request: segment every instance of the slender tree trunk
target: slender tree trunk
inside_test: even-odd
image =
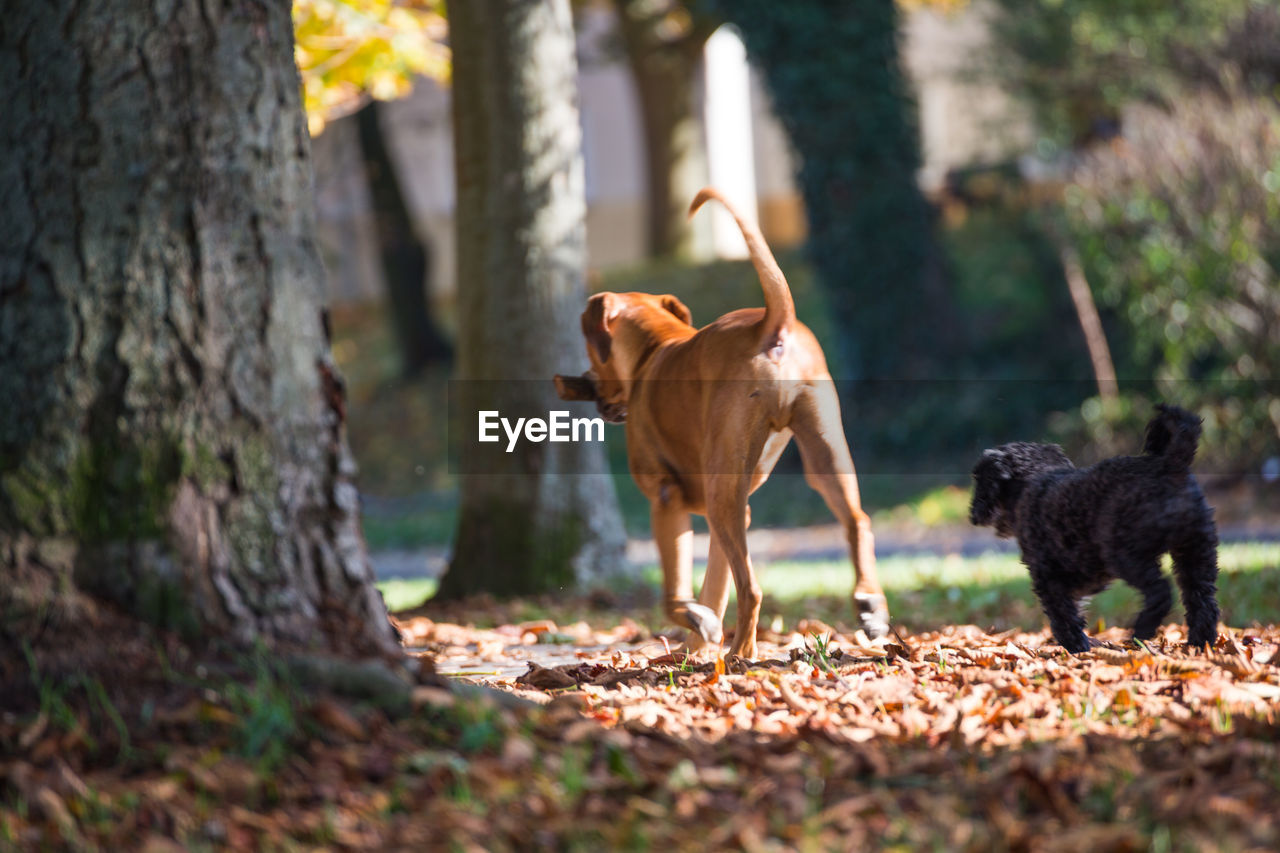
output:
[[[665,40],[662,30],[672,11],[643,0],[616,0],[619,28],[638,92],[645,143],[647,193],[646,232],[648,251],[653,256],[680,256],[689,254],[693,238],[686,217],[689,202],[700,186],[695,157],[700,143],[698,123],[693,110],[693,83],[704,44],[714,28],[710,21],[700,18],[676,41]]]
[[[471,435],[480,409],[525,414],[566,408],[556,399],[551,377],[586,362],[577,319],[585,304],[585,204],[576,85],[575,45],[568,0],[459,0],[450,4],[457,195],[459,314],[458,375],[459,429]],[[563,589],[622,567],[624,539],[612,486],[599,444],[524,442],[512,453],[495,453],[490,467],[462,476],[460,517],[454,555],[438,594],[447,598],[483,591],[503,596]]]
[[[225,0],[131,3],[124,0],[44,0],[10,5],[0,26],[0,103],[5,104],[0,151],[0,454],[0,627],[12,637],[55,620],[93,614],[95,595],[194,636],[374,651],[395,648],[359,530],[353,462],[344,437],[342,384],[330,360],[314,225],[309,140],[300,102],[288,4]]]
[[[357,113],[358,132],[372,203],[390,319],[400,352],[402,373],[405,378],[417,376],[430,364],[450,361],[452,349],[434,322],[427,296],[427,282],[430,268],[427,244],[416,234],[395,167],[387,149],[381,124],[379,102],[373,99]]]
[[[1077,250],[1059,230],[1053,228],[1050,233],[1051,238],[1056,244],[1068,287],[1087,346],[1100,398],[1106,402],[1118,399],[1118,381],[1104,329]]]

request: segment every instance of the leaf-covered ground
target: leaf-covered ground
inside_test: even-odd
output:
[[[1041,632],[989,634],[968,625],[876,642],[814,621],[763,634],[758,662],[686,661],[626,614],[567,625],[546,619],[521,624],[488,606],[403,617],[398,625],[423,666],[406,708],[377,708],[349,689],[322,689],[265,654],[221,663],[194,659],[177,640],[137,630],[84,638],[77,649],[0,656],[0,849],[618,849],[1262,850],[1280,848],[1280,628],[1226,629],[1212,655],[1185,654],[1174,624],[1146,649],[1129,646],[1118,629],[1102,633],[1106,646],[1073,659]],[[464,686],[488,681],[488,692]]]
[[[567,748],[551,766],[575,804],[562,833],[612,846],[859,848],[900,844],[910,849],[1266,849],[1280,844],[1280,731],[1275,715],[1280,692],[1280,630],[1228,631],[1212,655],[1187,655],[1176,625],[1144,649],[1128,645],[1121,630],[1104,632],[1105,646],[1073,659],[1041,632],[989,634],[969,625],[877,643],[811,621],[786,634],[763,632],[760,662],[686,661],[627,622],[606,633],[539,622],[477,632],[419,617],[401,625],[410,640],[427,648],[441,669],[462,669],[522,697],[544,702],[567,723],[559,739]],[[581,661],[544,668],[536,659],[561,656],[538,640],[567,637],[592,650],[573,652]],[[513,679],[482,668],[527,658],[527,671]],[[541,800],[515,797],[502,810],[529,808]],[[536,807],[522,818],[536,824]]]

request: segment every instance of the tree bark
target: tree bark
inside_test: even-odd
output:
[[[567,408],[556,399],[551,377],[586,362],[577,320],[585,304],[585,205],[573,30],[568,0],[467,0],[449,3],[453,72],[460,331],[457,358],[458,429],[471,434],[478,410],[531,413]],[[478,592],[515,595],[555,590],[589,581],[622,568],[624,539],[613,489],[599,444],[522,442],[514,453],[494,453],[491,466],[461,477],[459,525],[453,557],[438,594],[446,598]]]
[[[646,235],[649,254],[660,257],[688,255],[693,238],[687,222],[688,203],[700,187],[695,158],[700,143],[698,123],[693,111],[693,82],[706,40],[715,29],[714,20],[701,16],[691,19],[685,30],[672,40],[663,34],[664,29],[677,10],[642,0],[615,0],[620,32],[637,89],[645,140],[646,176]]]
[[[0,626],[12,635],[55,619],[93,614],[95,596],[192,636],[381,652],[396,648],[360,534],[353,462],[344,436],[342,383],[329,358],[321,266],[314,236],[310,143],[300,101],[288,4],[225,0],[153,2],[51,0],[10,6],[0,27],[0,101],[6,105],[0,151],[0,394]]]
[[[394,164],[386,146],[380,120],[379,101],[372,100],[357,113],[358,134],[371,198],[390,319],[400,352],[402,374],[406,379],[417,376],[431,364],[448,362],[452,357],[452,348],[437,327],[432,316],[426,286],[430,267],[428,246],[415,232],[411,215],[405,202]]]

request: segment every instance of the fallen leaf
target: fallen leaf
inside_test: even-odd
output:
[[[343,707],[330,699],[322,699],[312,706],[311,712],[316,721],[323,726],[337,731],[346,737],[354,740],[363,741],[368,738],[368,733],[365,727]]]
[[[530,660],[527,672],[515,679],[516,683],[525,684],[543,690],[561,689],[576,686],[577,682],[574,678],[556,669],[545,668]]]

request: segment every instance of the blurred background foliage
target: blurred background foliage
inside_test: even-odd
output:
[[[982,64],[984,72],[997,76],[1009,90],[1019,93],[1035,115],[1043,144],[1071,147],[1119,134],[1125,107],[1138,102],[1171,108],[1190,92],[1205,89],[1221,92],[1235,79],[1257,94],[1272,94],[1280,72],[1280,12],[1271,0],[1025,0],[992,0],[996,10],[991,26],[1001,50]]]
[[[1060,440],[1080,463],[1139,448],[1151,403],[1166,400],[1195,408],[1207,421],[1200,470],[1224,489],[1246,482],[1255,505],[1275,505],[1277,485],[1259,474],[1280,468],[1280,49],[1280,4],[1265,0],[987,0],[993,49],[972,61],[971,74],[997,79],[1034,116],[1035,136],[1023,157],[953,170],[940,193],[922,197],[914,178],[920,162],[913,97],[897,66],[898,13],[921,5],[945,12],[968,3],[906,0],[832,12],[830,3],[663,1],[660,16],[642,2],[627,0],[616,9],[665,33],[666,21],[680,22],[674,36],[628,55],[632,64],[661,63],[648,84],[660,90],[676,49],[706,38],[708,20],[731,20],[740,28],[794,148],[811,235],[806,250],[779,252],[803,320],[815,329],[838,376],[851,377],[844,415],[867,505],[889,516],[953,521],[973,459],[986,446],[1014,439]],[[436,366],[409,383],[400,373],[383,306],[347,306],[334,314],[335,352],[351,383],[350,431],[367,495],[366,530],[373,546],[448,542],[455,481],[447,456],[447,366]],[[408,85],[411,73],[447,74],[446,30],[438,3],[306,0],[294,5],[308,106],[315,116]],[[593,289],[674,292],[692,308],[696,323],[759,300],[759,282],[746,262],[689,263],[655,220],[649,238],[655,261],[594,274]],[[1063,242],[1079,253],[1119,376],[1119,399],[1102,401],[1063,272]],[[798,476],[798,460],[789,455],[752,504],[757,526],[826,522],[827,512]],[[648,512],[625,471],[622,430],[611,429],[610,454],[629,531],[644,536]],[[372,31],[398,55],[393,31],[411,10],[430,37],[394,61],[341,40]],[[679,140],[676,116],[654,116],[650,137]]]
[[[1146,396],[1174,400],[1198,409],[1206,420],[1205,458],[1214,466],[1245,468],[1276,453],[1276,435],[1280,428],[1280,246],[1280,110],[1273,98],[1237,96],[1227,98],[1198,94],[1179,101],[1168,111],[1144,106],[1129,112],[1124,143],[1083,156],[1065,196],[1065,212],[1101,301],[1113,311],[1125,330],[1127,375],[1152,378]]]
[[[1004,51],[988,66],[1032,108],[1043,134],[1039,153],[1061,162],[1066,180],[1061,203],[1047,214],[1063,217],[1098,301],[1107,309],[1123,399],[1111,405],[1096,399],[1052,419],[1064,439],[1096,456],[1116,452],[1119,437],[1141,427],[1152,400],[1171,400],[1198,410],[1207,423],[1202,459],[1217,471],[1255,474],[1277,455],[1280,425],[1280,177],[1280,4],[1255,0],[1181,0],[1174,2],[1083,0],[999,0],[994,32]]]
[[[294,0],[295,57],[302,77],[304,102],[312,135],[320,133],[327,122],[358,110],[370,98],[388,100],[406,95],[411,89],[414,74],[445,80],[449,72],[449,57],[443,0]]]

